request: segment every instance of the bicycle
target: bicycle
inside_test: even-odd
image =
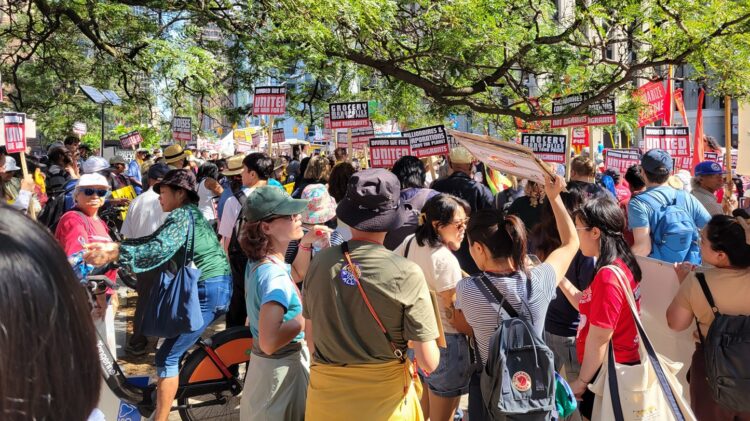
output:
[[[207,420],[226,420],[239,419],[239,404],[253,342],[252,335],[247,327],[234,327],[197,342],[197,347],[182,358],[179,374],[179,385],[176,397],[177,405],[172,407],[172,411],[178,410],[181,419],[186,421]],[[111,354],[104,339],[97,333],[97,345],[104,381],[117,398],[137,407],[140,414],[146,418],[150,417],[156,409],[156,383],[143,387],[130,384],[116,360]],[[114,286],[104,274],[112,265],[93,270],[82,282],[93,301],[94,295]]]

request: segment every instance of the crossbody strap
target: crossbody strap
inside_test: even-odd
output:
[[[349,249],[348,242],[344,242],[340,245],[350,272],[355,280],[358,289],[369,311],[392,348],[394,354],[401,362],[405,361],[406,357],[403,351],[397,347],[392,338],[376,313],[361,284],[357,267],[354,264],[351,258]]]
[[[411,245],[414,240],[415,237],[412,237],[407,243],[406,247],[405,248],[404,255],[403,257],[408,259],[410,249]]]
[[[510,316],[514,318],[519,317],[518,313],[506,299],[503,295],[497,288],[488,278],[484,273],[479,278],[480,282],[478,284],[486,289],[497,302]]]
[[[696,272],[695,276],[698,280],[703,293],[715,317],[720,315],[719,311],[715,304],[712,294],[705,278],[705,274]],[[699,338],[701,345],[705,347],[704,343],[705,339],[700,329],[700,328],[697,316],[695,319]]]

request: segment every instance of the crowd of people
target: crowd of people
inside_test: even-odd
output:
[[[552,352],[555,370],[563,374],[579,404],[571,419],[593,419],[595,395],[589,387],[598,375],[611,345],[616,362],[630,366],[641,362],[637,325],[628,305],[628,296],[640,307],[643,274],[637,255],[673,263],[680,287],[666,314],[669,327],[679,332],[697,323],[696,347],[690,368],[690,404],[698,420],[750,420],[750,413],[727,407],[712,397],[702,344],[717,314],[750,315],[747,293],[750,270],[750,216],[738,206],[743,192],[735,185],[724,195],[726,174],[718,163],[704,162],[695,167],[693,180],[681,181],[673,172],[673,160],[664,150],[652,149],[624,173],[599,166],[585,155],[573,158],[569,182],[546,174],[544,183],[510,178],[505,190],[492,194],[477,158],[458,146],[445,159],[447,174],[428,181],[429,170],[420,159],[407,155],[387,169],[361,169],[338,148],[332,156],[304,150],[274,158],[260,151],[221,159],[207,151],[190,154],[177,144],[158,151],[138,150],[134,160],[96,157],[72,137],[51,148],[43,161],[28,160],[30,175],[21,176],[17,157],[0,151],[0,178],[5,206],[0,208],[0,264],[8,275],[0,278],[0,356],[0,414],[10,414],[8,419],[43,419],[64,405],[69,420],[85,420],[95,406],[99,388],[86,384],[88,396],[73,398],[57,380],[19,388],[18,369],[40,370],[31,364],[45,364],[15,348],[36,343],[28,329],[51,337],[38,347],[58,347],[76,352],[70,367],[89,382],[96,358],[93,333],[96,329],[114,350],[113,322],[118,296],[112,289],[98,295],[90,315],[68,262],[78,255],[94,267],[114,263],[136,274],[138,297],[133,331],[125,350],[139,356],[157,344],[142,331],[149,296],[166,263],[191,261],[201,274],[197,282],[202,322],[189,332],[163,340],[156,351],[157,421],[167,420],[177,390],[180,359],[211,324],[224,317],[227,327],[247,326],[254,339],[240,406],[241,420],[346,420],[355,418],[412,420],[497,419],[496,409],[488,404],[484,381],[501,321],[519,317]],[[545,410],[507,419],[554,419],[556,410]],[[24,284],[30,276],[43,294],[25,292],[11,283]],[[54,332],[38,318],[63,321]],[[460,398],[468,393],[468,414],[460,410]],[[522,392],[525,379],[513,377],[512,386]],[[113,194],[129,187],[135,192],[129,197]],[[703,283],[707,283],[713,302],[705,301]],[[89,370],[81,368],[81,358],[91,359]],[[31,240],[18,243],[21,228]],[[116,269],[106,273],[116,283]]]

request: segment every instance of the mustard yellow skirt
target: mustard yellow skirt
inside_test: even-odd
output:
[[[337,366],[322,364],[312,364],[310,371],[310,381],[308,389],[305,416],[306,421],[366,420],[379,421],[423,421],[423,416],[419,401],[421,394],[421,384],[412,380],[412,363],[395,361],[379,364]]]

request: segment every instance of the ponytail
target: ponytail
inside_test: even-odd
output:
[[[526,229],[523,223],[518,217],[511,215],[504,217],[500,211],[489,209],[478,211],[471,217],[467,229],[467,234],[470,244],[478,242],[484,245],[489,251],[494,259],[505,259],[510,258],[514,269],[522,272],[529,276],[529,271],[526,263],[527,243]]]

